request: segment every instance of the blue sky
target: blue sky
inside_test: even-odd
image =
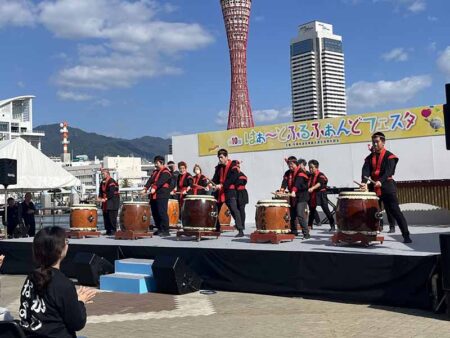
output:
[[[38,1],[16,0],[0,0],[0,40],[2,44],[0,59],[0,99],[27,94],[37,95],[34,104],[34,125],[68,121],[69,125],[111,136],[131,138],[147,135],[166,137],[170,135],[224,129],[229,100],[230,72],[228,48],[219,0],[146,0],[136,1],[114,0],[46,0]],[[440,103],[444,103],[444,84],[450,81],[450,21],[445,15],[450,12],[450,0],[253,0],[248,46],[248,73],[251,104],[257,124],[269,124],[289,121],[291,104],[289,68],[289,43],[297,34],[298,25],[314,20],[333,24],[335,34],[343,36],[349,114]]]

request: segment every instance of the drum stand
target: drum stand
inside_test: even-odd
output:
[[[68,232],[67,230],[66,236],[69,238],[73,238],[78,239],[90,237],[100,237],[101,234],[102,233],[96,230],[69,230]]]
[[[360,243],[365,246],[369,246],[370,242],[374,242],[379,241],[382,245],[384,241],[384,236],[380,235],[366,235],[362,233],[348,234],[346,234],[340,231],[338,231],[332,236],[331,240],[334,245],[336,245],[341,242],[343,242],[349,244],[353,244],[358,242],[362,242]]]
[[[254,231],[250,236],[250,242],[253,243],[259,243],[270,242],[273,244],[278,244],[283,241],[292,241],[295,239],[295,235],[288,233],[278,233],[272,232],[266,233],[262,233],[258,231]]]
[[[197,242],[198,242],[204,237],[216,237],[217,240],[221,233],[220,231],[210,230],[206,230],[188,229],[184,229],[182,230],[178,230],[176,236],[176,240],[178,241],[181,236],[194,237],[196,237]]]
[[[130,230],[117,230],[114,237],[116,240],[120,239],[129,240],[133,240],[145,238],[152,238],[153,236],[153,232],[149,231],[150,232],[138,232]]]

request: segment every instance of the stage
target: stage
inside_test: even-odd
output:
[[[394,234],[383,233],[385,240],[383,244],[375,243],[368,247],[353,245],[332,245],[328,225],[323,225],[311,231],[312,239],[302,240],[299,236],[292,242],[285,242],[280,244],[250,243],[249,235],[255,228],[251,226],[246,229],[244,238],[234,238],[235,232],[225,232],[217,239],[204,239],[200,242],[183,238],[177,241],[174,233],[169,237],[162,238],[158,237],[134,240],[116,240],[111,237],[103,236],[99,238],[70,239],[68,255],[62,266],[62,270],[70,277],[75,277],[75,272],[71,261],[77,252],[92,252],[111,261],[122,258],[154,258],[159,255],[170,255],[183,257],[188,265],[204,279],[203,288],[207,289],[329,299],[343,301],[431,309],[430,286],[430,277],[437,264],[440,253],[439,242],[439,233],[450,233],[450,227],[410,226],[413,244],[403,244],[399,230]],[[22,239],[0,240],[0,252],[7,256],[2,272],[6,274],[26,274],[32,269],[31,256],[31,237]]]

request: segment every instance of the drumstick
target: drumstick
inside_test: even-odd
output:
[[[364,186],[363,185],[355,180],[352,181],[360,187]]]
[[[214,187],[216,186],[216,185],[212,180],[207,177],[205,177],[208,182]]]
[[[367,176],[364,176],[364,178],[374,184],[376,183],[373,179]]]
[[[193,184],[193,186],[194,186],[201,189],[205,189],[207,188],[197,184]]]
[[[272,192],[270,193],[276,196],[281,196],[286,197],[291,196],[290,194],[286,193],[280,193]]]

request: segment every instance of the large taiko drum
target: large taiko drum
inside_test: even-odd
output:
[[[230,226],[231,222],[231,213],[226,203],[223,203],[219,212],[218,219],[219,217],[219,224],[222,226]]]
[[[180,211],[179,208],[179,204],[178,200],[174,199],[169,199],[168,204],[168,208],[169,226],[177,226],[177,225],[179,221],[179,216]]]
[[[382,216],[379,205],[378,198],[374,192],[363,192],[356,191],[352,192],[341,192],[338,197],[336,213],[336,220],[338,231],[348,234],[353,234],[360,233],[366,235],[377,235],[380,225],[380,220]]]
[[[88,231],[93,231],[97,230],[97,222],[98,216],[97,209],[96,205],[86,204],[79,204],[77,205],[73,205],[70,209],[70,226],[71,230]]]
[[[184,201],[181,214],[182,225],[184,230],[192,230],[215,231],[217,219],[218,217],[217,202],[213,196],[205,195],[190,195],[185,198]]]
[[[142,233],[148,232],[150,227],[151,214],[151,210],[150,206],[148,202],[131,201],[123,202],[120,214],[120,226],[123,231],[127,230]]]
[[[290,206],[286,201],[282,200],[261,200],[257,202],[255,218],[257,231],[261,233],[288,233],[290,230]]]

